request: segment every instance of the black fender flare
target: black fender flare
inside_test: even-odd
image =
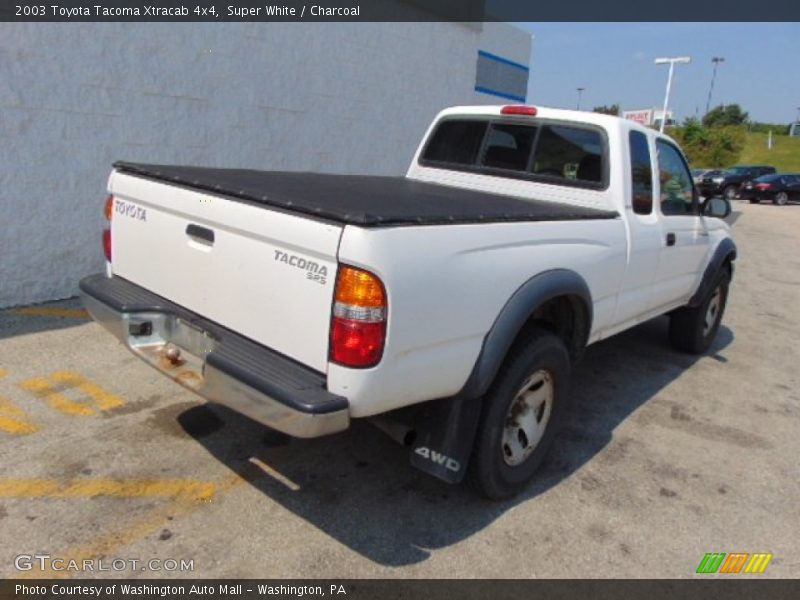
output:
[[[559,296],[569,295],[581,298],[584,311],[584,332],[579,342],[577,352],[570,352],[571,358],[577,359],[587,342],[593,318],[593,307],[591,295],[588,285],[582,276],[573,271],[565,269],[555,269],[540,273],[528,280],[517,289],[501,310],[484,340],[479,356],[467,381],[457,396],[468,398],[480,397],[488,390],[518,334],[536,310],[548,301]]]
[[[730,261],[732,276],[733,262],[737,256],[737,247],[731,238],[725,238],[719,244],[715,250],[705,270],[698,288],[692,296],[687,304],[688,306],[693,307],[700,305],[707,295],[711,292],[711,288],[714,284],[717,275],[722,268],[726,261]]]
[[[564,269],[556,269],[537,274],[517,289],[501,310],[484,339],[480,353],[464,386],[455,396],[430,402],[413,425],[417,435],[411,447],[410,458],[413,466],[449,483],[457,483],[464,477],[477,430],[482,408],[481,398],[488,390],[519,333],[536,310],[548,301],[559,296],[569,295],[581,298],[584,311],[584,325],[579,342],[578,357],[586,344],[590,330],[593,316],[591,295],[586,281],[576,272]]]

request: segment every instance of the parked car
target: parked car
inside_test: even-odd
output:
[[[739,194],[742,199],[747,199],[752,203],[758,203],[763,200],[769,200],[778,205],[784,205],[791,201],[800,201],[800,174],[770,174],[742,184]]]
[[[137,356],[181,385],[270,427],[296,437],[315,437],[342,431],[356,418],[368,419],[404,444],[412,465],[453,484],[468,474],[477,489],[492,499],[518,494],[533,476],[568,413],[570,373],[587,346],[664,313],[670,316],[669,337],[676,349],[694,354],[708,350],[718,332],[728,296],[736,250],[726,218],[731,204],[722,197],[699,202],[684,155],[673,139],[629,120],[593,113],[512,105],[449,108],[436,116],[403,178],[116,163],[110,177],[103,242],[107,271],[82,279],[80,286],[87,311]]]
[[[691,170],[692,177],[694,182],[696,186],[702,183],[703,177],[709,177],[711,178],[719,176],[722,172],[722,169],[696,168]]]
[[[715,196],[722,195],[729,200],[736,198],[742,183],[755,179],[763,175],[776,173],[775,167],[764,165],[739,165],[726,170],[719,174],[711,176],[707,175],[703,177],[702,181],[698,187],[701,195],[706,198]]]

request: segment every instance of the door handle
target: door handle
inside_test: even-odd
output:
[[[676,237],[675,233],[667,233],[666,238],[666,245],[669,246],[674,246],[676,242]]]
[[[194,224],[188,224],[186,228],[186,234],[190,237],[205,241],[210,244],[213,244],[215,239],[215,235],[213,230]]]

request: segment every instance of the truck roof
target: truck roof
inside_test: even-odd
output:
[[[617,116],[594,112],[546,107],[535,105],[523,105],[535,107],[536,115],[532,119],[536,118],[579,122],[597,125],[607,129],[622,127],[626,129],[633,129],[652,134],[653,130],[634,121]],[[437,116],[437,121],[442,117],[454,115],[466,115],[487,116],[508,117],[501,112],[503,108],[510,106],[524,106],[522,105],[466,105],[464,106],[455,106],[444,109]]]

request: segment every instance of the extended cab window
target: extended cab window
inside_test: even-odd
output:
[[[488,122],[479,120],[445,120],[440,123],[432,136],[423,156],[423,160],[462,165],[472,165],[476,163],[478,155]]]
[[[488,167],[520,171],[524,171],[527,167],[536,134],[536,127],[508,124],[491,124],[481,165]]]
[[[445,118],[437,125],[420,157],[420,164],[438,168],[460,170],[579,187],[600,188],[605,182],[606,138],[600,129],[589,126],[576,126],[547,121],[524,123],[513,121]],[[505,171],[498,174],[495,170]]]
[[[629,136],[631,161],[632,191],[632,204],[635,214],[651,214],[653,205],[652,169],[650,152],[646,134],[636,131],[631,131]]]
[[[537,175],[557,177],[593,183],[601,183],[603,179],[602,165],[603,141],[599,132],[591,129],[558,125],[546,125],[542,129],[535,153],[532,172]]]
[[[661,208],[664,215],[681,215],[696,214],[692,180],[690,172],[678,150],[672,145],[662,140],[657,140],[657,150],[659,171]]]

